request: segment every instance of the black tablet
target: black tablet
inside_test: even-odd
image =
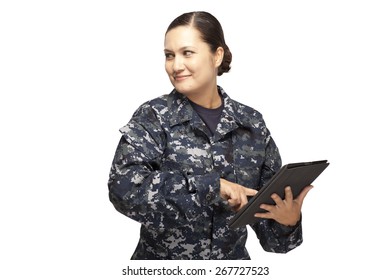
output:
[[[273,193],[277,193],[284,200],[285,188],[286,186],[290,186],[292,190],[294,198],[298,195],[305,186],[311,185],[314,180],[326,169],[329,164],[326,160],[316,161],[295,163],[291,163],[283,166],[269,181],[265,186],[260,189],[258,193],[249,200],[248,204],[243,207],[229,222],[229,226],[232,228],[243,226],[257,222],[259,218],[254,217],[255,213],[265,212],[267,211],[258,207],[262,204],[269,204],[273,205],[275,204],[271,196]]]

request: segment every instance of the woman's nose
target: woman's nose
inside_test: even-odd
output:
[[[175,72],[179,72],[183,70],[184,70],[184,66],[183,59],[177,56],[176,56],[173,63],[173,71]]]

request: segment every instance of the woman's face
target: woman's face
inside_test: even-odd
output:
[[[164,51],[166,57],[165,68],[171,82],[176,89],[183,94],[187,95],[200,94],[205,93],[216,88],[216,81],[217,71],[222,59],[219,51],[212,53],[208,44],[201,39],[199,31],[189,26],[179,26],[169,31],[165,37]]]

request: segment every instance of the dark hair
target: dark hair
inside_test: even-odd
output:
[[[230,66],[232,59],[232,55],[228,47],[225,42],[224,35],[222,27],[220,23],[214,16],[207,12],[201,11],[196,11],[182,14],[171,22],[167,29],[166,34],[172,29],[181,26],[192,26],[198,30],[201,34],[203,41],[209,45],[212,52],[216,52],[218,47],[222,47],[224,50],[224,55],[223,60],[221,64],[218,69],[218,76],[220,76],[224,73],[228,72],[231,68]]]

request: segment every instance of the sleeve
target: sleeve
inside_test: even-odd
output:
[[[165,133],[151,105],[145,104],[138,109],[128,124],[120,130],[122,135],[114,156],[108,180],[109,197],[117,211],[147,226],[158,228],[163,227],[167,224],[189,223],[193,220],[198,220],[200,216],[204,218],[209,205],[220,202],[219,192],[220,186],[218,173],[209,173],[205,175],[190,175],[184,174],[179,171],[161,171],[161,164],[166,143]]]
[[[251,226],[256,233],[261,245],[265,251],[279,253],[285,253],[299,246],[302,242],[302,230],[301,217],[300,221],[294,226],[285,226],[271,219],[262,219],[258,222],[251,225]],[[260,182],[263,187],[281,167],[281,158],[277,147],[274,141],[268,131],[266,150],[265,154],[266,158],[262,167]]]

